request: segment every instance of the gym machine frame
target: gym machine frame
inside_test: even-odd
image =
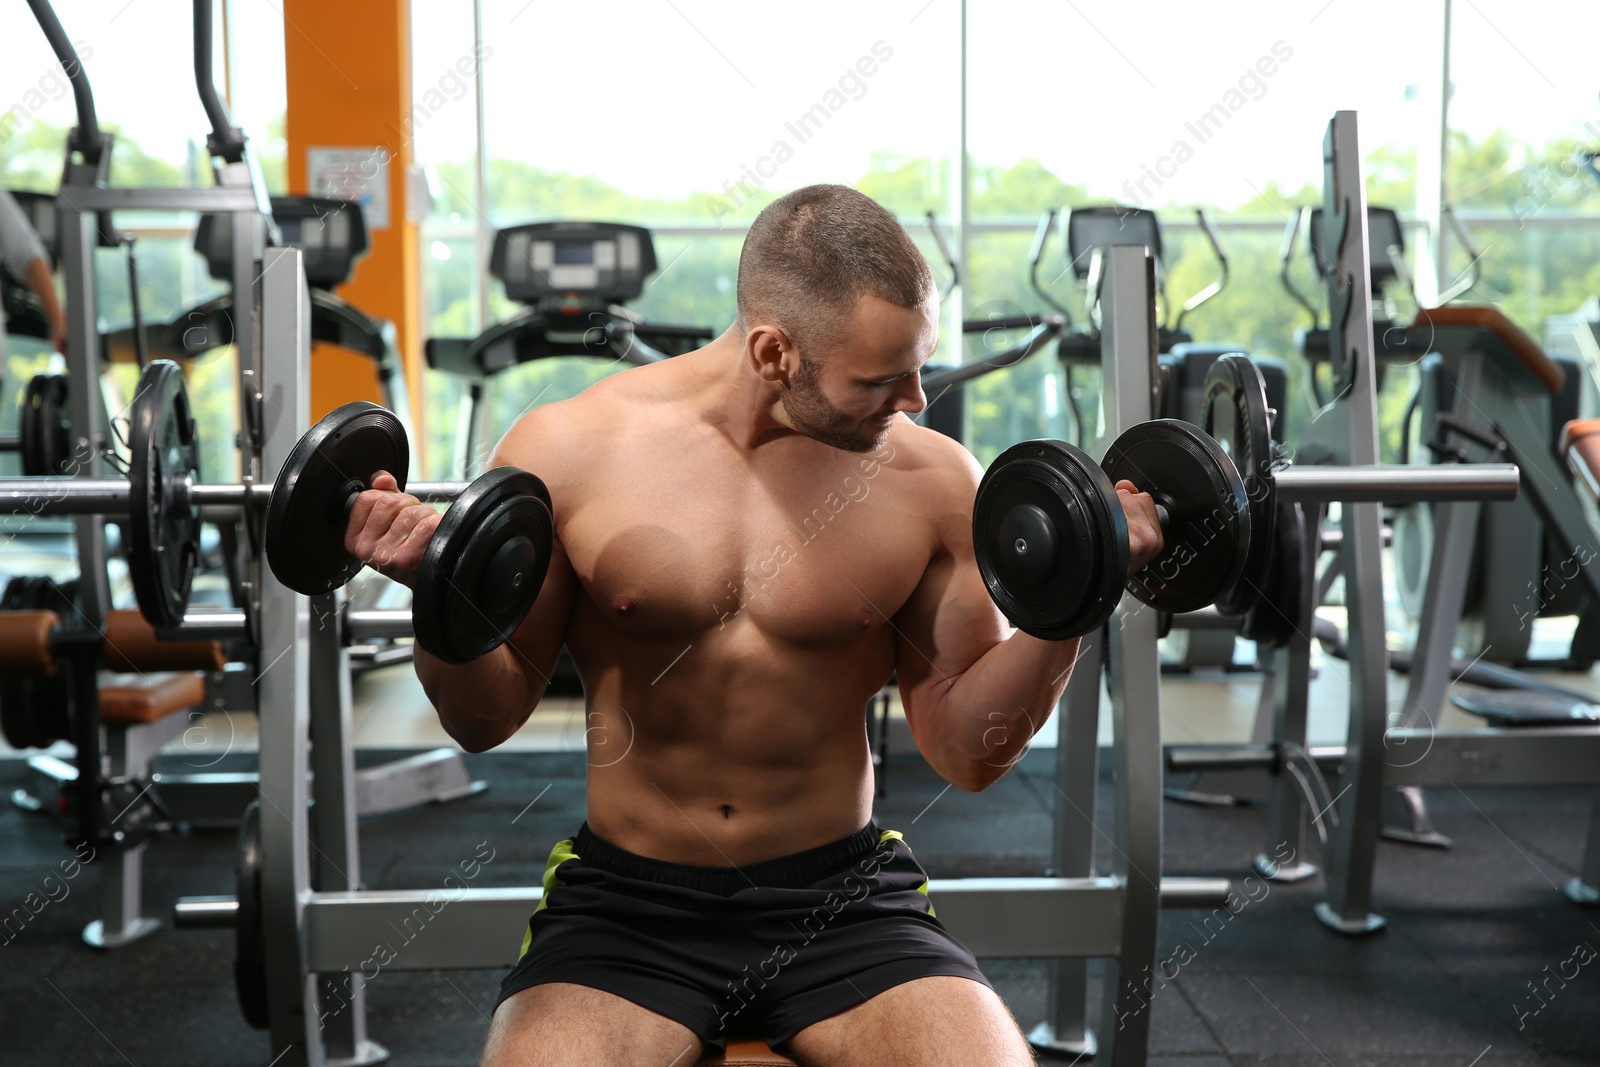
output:
[[[1384,788],[1398,786],[1429,829],[1418,789],[1431,785],[1600,785],[1600,728],[1593,725],[1498,727],[1439,730],[1431,722],[1445,703],[1452,670],[1451,659],[1475,546],[1481,503],[1467,500],[1441,504],[1434,516],[1434,544],[1411,673],[1398,724],[1384,735],[1390,757],[1345,764],[1346,776],[1378,778]],[[1527,397],[1549,395],[1510,360],[1492,358],[1485,346],[1502,344],[1477,327],[1433,326],[1432,345],[1457,365],[1457,400],[1452,421],[1462,451],[1504,453],[1524,471],[1523,484],[1547,534],[1577,568],[1576,580],[1600,603],[1600,558],[1579,551],[1594,538],[1594,530],[1548,446],[1521,408]],[[1346,902],[1339,916],[1348,922],[1352,909],[1369,908],[1376,840],[1367,836],[1352,844],[1351,862],[1327,869],[1329,900]],[[1564,884],[1563,893],[1576,904],[1600,904],[1600,802],[1597,798],[1589,823],[1580,875]],[[1365,933],[1382,927],[1382,918],[1374,925],[1334,926],[1346,933]]]
[[[216,186],[198,188],[109,188],[111,137],[99,127],[87,74],[48,0],[28,0],[36,20],[68,76],[75,98],[78,125],[71,131],[58,198],[61,268],[66,290],[69,378],[84,385],[70,391],[69,405],[75,468],[84,479],[97,478],[102,466],[100,429],[107,425],[99,390],[101,359],[95,262],[99,213],[120,210],[198,210],[225,213],[232,223],[234,240],[232,279],[236,292],[252,291],[251,277],[267,236],[260,217],[266,213],[266,190],[242,132],[232,126],[212,80],[211,6],[208,0],[195,0],[194,57],[197,90],[213,128],[208,140]],[[128,922],[140,911],[137,900],[142,856],[138,850],[107,850],[102,857],[102,921],[85,929],[85,939],[97,948],[117,947],[156,928],[154,922]],[[79,609],[88,628],[101,628],[110,605],[103,516],[79,515],[73,525],[80,570]],[[259,473],[260,426],[257,409],[260,320],[254,318],[235,332],[238,346],[241,468],[246,477]],[[242,553],[239,561],[246,591],[257,589],[259,564]]]
[[[1326,873],[1326,899],[1317,905],[1317,916],[1331,929],[1351,936],[1381,931],[1387,920],[1371,911],[1371,894],[1384,788],[1470,782],[1475,785],[1550,784],[1600,784],[1600,731],[1592,727],[1552,727],[1442,731],[1414,725],[1430,709],[1442,706],[1480,504],[1467,500],[1444,504],[1436,517],[1435,541],[1426,594],[1427,608],[1419,634],[1401,727],[1389,728],[1384,672],[1372,667],[1387,664],[1381,599],[1368,604],[1366,593],[1383,588],[1375,558],[1364,571],[1352,571],[1346,558],[1346,587],[1353,599],[1350,620],[1351,671],[1355,678],[1369,677],[1374,693],[1358,706],[1354,684],[1343,775],[1347,786],[1334,805],[1339,819],[1331,834]],[[1522,433],[1512,400],[1505,409],[1477,413],[1473,421],[1501,436],[1511,457],[1526,471],[1525,484],[1564,478],[1545,444]],[[1328,211],[1337,206],[1336,194],[1365,222],[1359,154],[1353,118],[1346,129],[1335,125],[1326,144]],[[1534,488],[1531,496],[1548,529],[1569,546],[1581,543],[1589,529],[1575,499],[1546,494]],[[1457,389],[1465,400],[1489,401],[1481,386],[1489,368],[1480,349],[1440,336],[1461,358]],[[1600,819],[1591,819],[1585,878],[1568,887],[1568,895],[1583,901],[1586,880],[1591,893],[1600,864]],[[1339,272],[1365,271],[1365,226],[1358,245],[1347,238],[1340,246]],[[1354,363],[1358,377],[1371,381],[1372,341],[1369,325]],[[1591,560],[1585,562],[1582,576],[1593,592],[1600,593],[1600,569]],[[1390,762],[1385,750],[1406,752],[1404,761]],[[1376,425],[1359,442],[1376,441]],[[1512,396],[1517,389],[1486,391]]]
[[[246,310],[232,331],[238,361],[239,445],[242,485],[199,487],[201,502],[229,505],[210,508],[209,520],[239,512],[235,505],[268,492],[260,461],[266,411],[276,401],[262,386],[261,285],[271,214],[265,187],[243,131],[233,126],[213,82],[212,8],[208,0],[196,0],[193,10],[195,85],[213,129],[208,139],[216,186],[144,189],[107,187],[113,138],[100,129],[87,72],[47,0],[28,0],[38,24],[70,79],[78,124],[69,136],[67,159],[57,199],[62,272],[67,294],[70,380],[98,384],[102,370],[94,256],[100,213],[116,210],[181,210],[219,213],[231,232],[231,280],[236,309]],[[108,426],[98,388],[71,389],[70,410],[76,479],[14,481],[6,495],[13,512],[75,514],[75,540],[81,575],[79,612],[87,626],[99,629],[110,606],[103,512],[126,512],[127,480],[101,478],[103,436],[80,428]],[[483,790],[484,783],[471,781],[458,750],[443,748],[359,772],[361,814],[376,813],[460,797]],[[85,928],[84,940],[96,948],[117,948],[158,929],[158,923],[140,917],[141,851],[103,850],[102,918]],[[175,819],[202,825],[237,825],[238,814],[255,795],[255,776],[245,772],[162,774],[161,796]],[[259,672],[259,648],[256,662],[236,664],[207,676],[206,708],[217,711],[257,706],[248,680]],[[244,621],[259,614],[260,558],[246,547],[234,554],[235,593],[245,600]],[[49,798],[79,772],[51,756],[33,756],[28,760],[36,793]],[[36,507],[42,488],[82,503],[81,509]],[[431,482],[414,487],[436,499],[448,499],[456,486]],[[254,633],[252,626],[228,634],[235,637]]]
[[[1358,386],[1340,393],[1347,439],[1373,441],[1371,450],[1345,449],[1343,467],[1287,469],[1271,474],[1279,501],[1316,505],[1335,500],[1344,502],[1342,531],[1321,532],[1319,522],[1307,526],[1307,551],[1301,552],[1303,589],[1316,589],[1315,555],[1308,549],[1324,540],[1356,558],[1350,573],[1369,573],[1377,579],[1378,503],[1396,498],[1449,500],[1515,494],[1517,471],[1508,465],[1457,467],[1444,479],[1422,471],[1378,467],[1375,443],[1375,390],[1365,375],[1365,420]],[[1128,625],[1140,625],[1129,600],[1111,631],[1086,636],[1062,702],[1062,724],[1056,751],[1056,789],[1051,869],[1060,874],[1087,875],[1092,869],[1099,691],[1104,643],[1110,642],[1108,686],[1113,702],[1113,724],[1120,724],[1119,691],[1132,686],[1154,707],[1159,701],[1145,696],[1144,687],[1159,676],[1144,677],[1144,650],[1154,665],[1155,631],[1135,633],[1139,651],[1128,652]],[[1149,322],[1131,318],[1130,301],[1111,300],[1104,354],[1104,399],[1109,435],[1152,417],[1158,404],[1153,373]],[[1047,997],[1048,1018],[1029,1035],[1034,1046],[1077,1055],[1094,1055],[1098,1041],[1085,1020],[1086,969],[1077,961],[1052,962]],[[1310,616],[1316,601],[1307,595],[1305,613],[1290,644],[1277,650],[1267,679],[1279,737],[1304,741],[1310,660]],[[1275,779],[1269,815],[1269,843],[1292,846],[1296,858],[1303,855],[1304,818],[1298,798],[1279,774]],[[1139,249],[1113,248],[1108,276],[1113,294],[1136,287]],[[1254,864],[1263,877],[1292,881],[1316,870],[1302,861],[1289,868],[1265,852]],[[1336,339],[1345,333],[1344,324],[1359,313],[1367,323],[1365,351],[1370,354],[1370,320],[1351,285],[1336,295],[1350,306],[1349,316],[1336,317]],[[1354,113],[1339,113],[1330,124],[1326,147],[1331,155],[1336,129],[1354,138]],[[1179,625],[1228,625],[1213,608],[1176,618]],[[1265,749],[1244,766],[1272,765],[1274,754]],[[1159,799],[1153,820],[1157,830],[1154,862],[1159,870]],[[1146,1035],[1123,1028],[1118,1039],[1146,1041]],[[1160,798],[1160,769],[1153,771],[1154,791]],[[1364,689],[1352,684],[1352,708]],[[1339,419],[1329,419],[1336,441],[1340,433]],[[1121,1019],[1121,1012],[1106,1016],[1103,1027]],[[1124,674],[1132,663],[1140,673],[1131,680]],[[1143,267],[1153,288],[1153,268],[1147,261]],[[1364,606],[1381,613],[1381,598]],[[1160,752],[1158,717],[1153,751]],[[1366,278],[1364,262],[1353,277]],[[1384,684],[1382,673],[1367,681]],[[1366,217],[1357,203],[1354,217]],[[1240,745],[1228,749],[1237,760]],[[1123,986],[1118,1001],[1131,991]]]
[[[1377,513],[1364,508],[1344,508],[1337,565],[1344,572],[1349,612],[1350,714],[1346,745],[1312,751],[1318,763],[1342,763],[1343,790],[1330,806],[1336,815],[1325,852],[1327,899],[1315,906],[1319,920],[1337,932],[1355,936],[1380,931],[1387,921],[1371,911],[1371,886],[1384,788],[1447,784],[1600,784],[1600,732],[1589,726],[1438,731],[1415,722],[1443,702],[1480,501],[1466,497],[1441,505],[1427,595],[1429,607],[1420,634],[1401,727],[1389,727],[1381,572],[1375,530]],[[1336,261],[1327,272],[1334,333],[1329,348],[1336,358],[1336,395],[1309,431],[1301,453],[1329,463],[1369,462],[1376,457],[1374,358],[1369,291],[1355,280],[1367,278],[1366,215],[1354,113],[1339,112],[1325,138],[1325,217],[1340,229]],[[1173,769],[1266,767],[1273,770],[1268,812],[1269,841],[1304,828],[1299,795],[1282,771],[1286,749],[1305,746],[1310,647],[1317,598],[1304,597],[1291,642],[1274,655],[1276,701],[1271,743],[1245,746],[1191,746],[1168,753]],[[1515,437],[1506,451],[1528,473],[1522,481],[1561,477],[1544,446]],[[1461,395],[1482,401],[1483,353],[1463,345],[1459,347]],[[1530,491],[1548,522],[1566,539],[1587,528],[1577,508],[1550,507],[1536,490]],[[1584,877],[1568,886],[1568,895],[1581,900],[1600,872],[1600,819],[1592,819]],[[1255,867],[1265,875],[1288,880],[1316,873],[1311,865],[1279,872],[1261,855]],[[1514,409],[1481,416],[1500,430],[1515,423]],[[1308,522],[1308,544],[1317,544],[1323,519]],[[1385,758],[1395,751],[1407,753],[1403,762]]]

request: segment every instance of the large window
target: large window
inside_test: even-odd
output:
[[[439,195],[424,235],[430,331],[458,336],[481,328],[480,300],[494,321],[513,311],[496,292],[481,294],[483,271],[474,269],[474,229],[561,218],[628,222],[655,227],[659,271],[634,309],[653,320],[722,330],[733,320],[737,256],[745,229],[761,207],[782,192],[821,180],[854,184],[872,193],[909,223],[948,207],[958,82],[958,30],[953,7],[919,0],[868,6],[833,2],[780,12],[742,4],[691,0],[665,5],[602,3],[552,8],[519,0],[491,0],[484,4],[482,67],[487,97],[488,195],[478,204],[474,166],[474,97],[448,73],[459,56],[473,54],[471,18],[462,6],[427,0],[414,6],[414,85],[419,94],[434,89],[440,115],[417,134],[418,159],[434,167]],[[490,437],[530,404],[562,399],[618,367],[596,364],[521,368],[497,377]],[[430,391],[430,434],[455,430],[459,385],[444,383]],[[938,261],[924,226],[913,230]]]
[[[722,328],[732,319],[737,252],[749,220],[776,194],[813,181],[844,181],[872,194],[902,218],[945,280],[946,271],[923,219],[932,210],[953,240],[961,77],[960,5],[943,0],[821,5],[781,13],[720,0],[555,6],[485,0],[480,49],[470,8],[438,0],[413,2],[414,150],[436,193],[421,241],[426,336],[470,336],[514,311],[486,276],[479,230],[540,219],[596,217],[653,226],[661,268],[634,309],[654,320]],[[1116,201],[1157,209],[1165,227],[1168,294],[1176,302],[1210,281],[1217,268],[1192,213],[1206,207],[1233,267],[1229,288],[1185,322],[1198,340],[1232,340],[1291,366],[1290,434],[1311,414],[1295,335],[1311,320],[1277,283],[1281,226],[1296,207],[1320,200],[1322,129],[1336,108],[1358,110],[1372,202],[1394,205],[1406,216],[1410,263],[1432,292],[1425,164],[1437,141],[1444,4],[1249,0],[1227,10],[996,3],[968,4],[966,39],[971,224],[961,293],[969,317],[1044,313],[1050,307],[1025,284],[1029,237],[1042,210]],[[1534,26],[1507,0],[1453,5],[1446,194],[1481,252],[1474,298],[1496,303],[1537,337],[1547,316],[1575,310],[1600,288],[1600,182],[1575,161],[1576,149],[1600,147],[1600,106],[1583,49],[1600,28],[1600,10],[1564,9],[1558,33]],[[170,10],[61,0],[60,17],[84,53],[105,123],[118,132],[116,184],[203,184],[205,120],[193,91],[186,7],[175,25]],[[73,109],[64,78],[26,12],[16,11],[0,41],[0,179],[12,187],[54,189]],[[276,191],[283,189],[283,32],[280,9],[220,0],[218,79]],[[1048,353],[968,387],[967,442],[985,460],[1017,438],[1070,432],[1073,404],[1093,406],[1093,383],[1068,384]],[[142,296],[151,318],[176,314],[218,291],[187,247],[194,218],[179,215],[118,220],[142,231]],[[598,363],[503,374],[490,410],[490,440],[527,405],[558,399],[618,368]],[[430,475],[447,475],[462,383],[430,374],[427,393]],[[1040,273],[1049,293],[1081,320],[1082,294],[1054,237]],[[113,254],[102,254],[104,326],[113,331],[127,324],[127,282]],[[957,339],[946,329],[939,360],[973,359],[1006,339],[990,332]],[[486,82],[487,193],[478,195],[476,67]],[[215,371],[217,440],[231,438],[231,375]],[[1405,405],[1408,377],[1387,378],[1383,421]],[[1445,283],[1471,258],[1446,234]],[[1301,252],[1292,275],[1309,294],[1319,289]],[[42,358],[19,340],[13,358]],[[8,389],[24,377],[21,363],[7,373]]]
[[[1228,288],[1183,322],[1197,341],[1236,342],[1254,354],[1286,360],[1291,370],[1289,432],[1306,425],[1310,407],[1295,334],[1312,322],[1280,285],[1278,253],[1284,227],[1299,205],[1321,203],[1321,142],[1327,121],[1339,109],[1357,109],[1372,202],[1413,210],[1416,149],[1428,130],[1427,79],[1437,63],[1442,7],[1381,5],[1373,0],[1310,3],[1230,4],[1225,18],[1213,7],[1117,8],[1002,3],[974,5],[969,16],[969,116],[974,224],[970,298],[979,309],[990,301],[1043,313],[1049,307],[1024,284],[1029,233],[1044,209],[1115,203],[1154,209],[1162,220],[1169,325],[1177,305],[1215,279],[1220,269],[1195,220],[1194,208],[1205,207],[1230,262]],[[983,461],[1018,438],[1051,432],[1039,381],[1062,373],[1043,356],[974,384],[968,419],[969,444]],[[1082,322],[1083,292],[1066,265],[1060,237],[1053,237],[1039,272],[1053,297]],[[1302,243],[1293,266],[1295,279],[1314,299],[1320,292]],[[1091,420],[1095,374],[1088,373],[1075,398]],[[1018,42],[1038,42],[1033,62]]]
[[[204,145],[209,125],[195,89],[189,5],[98,4],[77,0],[58,0],[53,4],[90,77],[100,123],[115,135],[110,179],[117,186],[189,186],[210,184]],[[69,82],[30,14],[20,6],[6,15],[0,39],[0,181],[10,188],[54,192],[59,183],[67,134],[77,118]],[[284,192],[283,114],[285,105],[282,15],[275,7],[221,2],[215,22],[217,84],[235,123],[247,132],[272,192]],[[190,310],[225,291],[192,250],[197,214],[190,212],[118,212],[113,219],[117,228],[134,234],[141,311],[148,326],[183,320]],[[201,433],[202,477],[219,481],[236,475],[236,368],[231,349],[223,348],[189,364],[187,379]],[[114,359],[131,359],[132,304],[128,266],[122,251],[101,249],[96,255],[99,325]],[[58,365],[39,342],[15,336],[10,342],[1,403],[9,421],[30,375]],[[118,365],[121,393],[131,397],[132,365]]]
[[[1558,23],[1530,23],[1518,6],[1489,0],[1456,5],[1451,41],[1455,91],[1450,104],[1450,165],[1446,186],[1481,253],[1475,298],[1498,303],[1507,315],[1538,337],[1545,317],[1574,311],[1600,290],[1600,178],[1586,169],[1578,153],[1600,151],[1600,99],[1586,46],[1600,31],[1600,10],[1581,5],[1563,9]],[[1457,251],[1452,266],[1463,267],[1466,256]]]

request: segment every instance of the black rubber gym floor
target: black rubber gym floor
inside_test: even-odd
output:
[[[1195,912],[1167,911],[1161,919],[1161,959],[1178,960],[1179,974],[1152,996],[1152,1063],[1165,1066],[1274,1065],[1481,1067],[1600,1064],[1600,912],[1573,907],[1557,890],[1579,863],[1591,793],[1568,789],[1435,790],[1429,794],[1436,825],[1456,842],[1449,852],[1381,844],[1374,900],[1391,925],[1377,937],[1352,942],[1327,932],[1310,913],[1321,880],[1262,890],[1226,923]],[[90,867],[69,883],[8,943],[0,936],[0,1063],[9,1067],[267,1065],[267,1038],[245,1026],[233,998],[231,932],[166,930],[118,952],[97,954],[80,943],[79,929],[92,918],[97,871]],[[573,832],[582,816],[584,762],[578,754],[491,754],[466,757],[490,791],[467,801],[363,821],[363,874],[370,887],[435,888],[486,840],[494,851],[474,885],[526,885],[540,877],[550,843]],[[934,877],[1041,874],[1049,841],[1050,753],[1040,752],[983,795],[949,790],[912,754],[893,757],[877,821],[900,830]],[[500,972],[429,973],[382,972],[369,987],[369,1035],[389,1047],[395,1067],[476,1064]],[[1262,845],[1263,814],[1250,808],[1205,809],[1166,803],[1167,873],[1243,876],[1246,862]],[[232,894],[233,834],[199,832],[160,838],[146,851],[146,913],[163,915],[178,895]],[[68,854],[52,821],[0,804],[0,903],[6,913],[44,886]],[[1040,963],[985,960],[985,969],[1026,1029],[1041,1019],[1046,989]],[[0,760],[0,786],[7,794],[25,778],[20,760]]]

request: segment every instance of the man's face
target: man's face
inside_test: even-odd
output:
[[[920,382],[920,369],[937,345],[938,299],[931,294],[918,309],[904,309],[869,294],[860,298],[850,319],[836,330],[832,350],[823,355],[803,355],[798,370],[785,384],[779,398],[794,429],[821,442],[846,451],[864,453],[881,448],[899,412],[915,414],[927,406]]]

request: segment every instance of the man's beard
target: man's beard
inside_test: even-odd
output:
[[[802,357],[798,370],[780,394],[780,401],[796,430],[829,446],[855,453],[869,452],[879,447],[888,430],[873,433],[863,430],[860,420],[853,419],[832,405],[818,387],[815,361]]]

